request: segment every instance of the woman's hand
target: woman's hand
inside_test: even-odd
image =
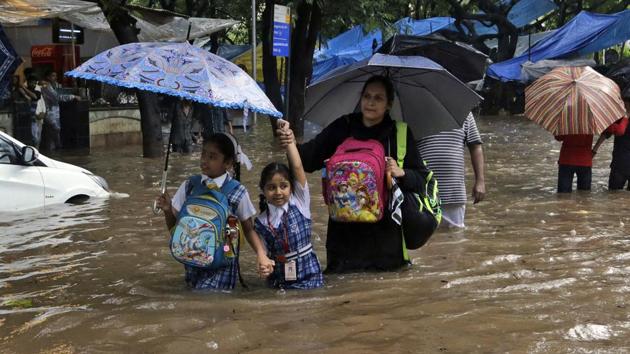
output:
[[[285,148],[291,144],[295,143],[295,138],[293,132],[289,127],[289,123],[280,119],[278,122],[278,129],[275,131],[279,139],[281,147]]]
[[[171,199],[167,191],[165,193],[161,195],[156,198],[156,203],[157,207],[158,207],[165,212],[171,211]]]
[[[267,257],[267,256],[263,254],[259,254],[257,264],[258,262],[258,272],[260,277],[264,279],[265,278],[269,277],[273,272],[274,266],[275,266],[275,262]]]
[[[400,178],[405,176],[405,172],[404,169],[400,168],[397,163],[396,160],[390,157],[386,157],[386,161],[387,165],[386,170],[387,173],[391,174],[392,177]]]

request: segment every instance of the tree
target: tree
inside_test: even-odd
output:
[[[489,49],[484,42],[489,39],[498,38],[498,47],[496,55],[492,59],[496,62],[506,60],[512,58],[515,51],[519,33],[518,29],[509,21],[507,16],[512,7],[519,1],[517,0],[512,0],[505,2],[497,2],[490,0],[473,0],[469,1],[447,0],[451,6],[452,14],[455,19],[455,25],[458,30],[457,39],[470,43],[483,52],[489,53]],[[477,34],[473,21],[478,21],[483,25],[489,27],[496,26],[498,30],[497,33],[482,35]]]
[[[161,123],[158,108],[158,104],[157,95],[142,91],[136,93],[138,99],[141,118],[141,126],[143,142],[143,156],[148,158],[159,157],[163,155],[163,141],[161,129]],[[122,44],[138,42],[138,35],[139,31],[135,25],[136,21],[124,7],[126,0],[98,0],[98,5],[100,6],[117,38],[118,42]]]
[[[386,2],[378,0],[344,1],[330,0],[299,0],[288,3],[293,6],[294,16],[291,43],[289,105],[289,111],[286,115],[294,130],[297,137],[303,136],[304,123],[302,117],[304,107],[305,89],[312,72],[312,60],[315,47],[320,32],[332,36],[336,35],[357,24],[364,24],[367,30],[371,30],[377,27],[385,28],[409,12],[409,1],[393,0]],[[266,92],[277,109],[282,110],[283,104],[275,59],[271,52],[273,29],[273,0],[266,0],[262,18],[263,72]],[[325,7],[326,13],[321,12]]]

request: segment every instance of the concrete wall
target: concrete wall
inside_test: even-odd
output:
[[[125,108],[115,109],[111,108],[105,109],[96,109],[92,108],[89,113],[90,125],[90,147],[116,146],[117,145],[141,144],[142,140],[140,120],[140,111],[136,108]]]
[[[90,147],[118,146],[122,145],[141,144],[142,140],[139,108],[131,107],[123,108],[106,108],[102,109],[96,108],[91,108],[89,115]],[[5,132],[13,136],[13,114],[9,111],[0,111],[0,130]]]

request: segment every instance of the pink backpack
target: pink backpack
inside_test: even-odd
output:
[[[386,203],[385,181],[386,161],[383,146],[376,140],[361,141],[350,137],[345,140],[336,150],[330,159],[326,161],[322,177],[324,200],[328,207],[331,219],[341,222],[364,222],[369,223],[379,221],[383,216]]]

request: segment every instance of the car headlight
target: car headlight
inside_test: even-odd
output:
[[[109,192],[109,188],[108,184],[104,178],[103,177],[91,174],[86,174],[91,178],[101,187],[106,191]]]

